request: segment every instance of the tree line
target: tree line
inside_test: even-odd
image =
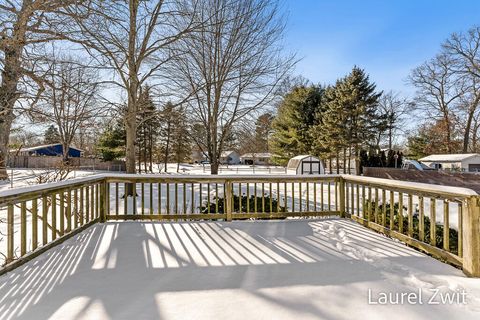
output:
[[[337,80],[335,84],[326,86],[318,85],[296,85],[285,95],[279,106],[277,114],[272,124],[273,130],[271,141],[271,147],[279,163],[286,164],[291,157],[301,154],[312,154],[328,162],[332,169],[332,161],[336,161],[336,171],[340,171],[340,161],[347,172],[355,163],[356,173],[360,173],[361,168],[366,162],[360,163],[363,154],[369,154],[372,160],[377,155],[381,159],[382,147],[386,144],[389,149],[393,149],[393,137],[408,104],[392,93],[385,94],[376,90],[376,86],[362,68],[354,67],[350,73],[344,77]],[[377,164],[387,166],[387,161]]]
[[[465,32],[454,33],[444,41],[438,54],[413,70],[409,77],[409,82],[417,89],[414,98],[416,111],[423,121],[408,137],[407,148],[411,156],[417,158],[434,153],[459,153],[480,152],[479,136],[480,126],[480,27],[476,26]]]
[[[278,1],[262,0],[186,0],[160,1],[126,0],[24,0],[7,2],[0,5],[0,62],[1,72],[0,95],[0,170],[5,173],[10,135],[19,119],[29,118],[34,124],[55,124],[65,151],[77,136],[89,131],[101,136],[99,145],[110,138],[125,141],[124,154],[128,173],[136,173],[140,162],[150,165],[156,156],[155,152],[163,154],[164,163],[173,153],[180,160],[187,136],[190,144],[208,156],[213,174],[218,172],[220,154],[227,147],[236,127],[276,99],[275,92],[296,62],[295,55],[286,53],[282,46],[283,31],[286,23]],[[155,103],[149,106],[145,101],[146,90]],[[109,132],[101,132],[98,127],[107,127]],[[164,119],[168,113],[172,120]],[[119,148],[107,152],[120,152]],[[174,134],[185,139],[176,139]]]

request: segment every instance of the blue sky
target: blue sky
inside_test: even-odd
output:
[[[302,59],[297,66],[296,73],[304,76],[315,83],[332,83],[338,78],[348,73],[355,64],[364,68],[379,89],[399,91],[408,96],[413,94],[414,90],[405,81],[411,69],[432,57],[440,50],[441,43],[453,32],[465,31],[475,24],[480,24],[480,0],[315,0],[284,0],[288,18],[288,23],[285,42],[288,49],[296,52]]]

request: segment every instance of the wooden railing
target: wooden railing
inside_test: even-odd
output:
[[[302,176],[240,175],[224,176],[174,176],[107,174],[70,181],[0,192],[0,234],[0,253],[3,257],[1,274],[19,265],[94,223],[110,220],[192,220],[275,219],[329,216],[348,217],[368,227],[402,241],[429,254],[462,268],[467,275],[480,277],[480,206],[478,194],[470,189],[459,188],[344,175]]]

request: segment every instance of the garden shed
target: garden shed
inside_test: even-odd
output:
[[[287,174],[295,174],[299,175],[308,174],[324,174],[325,172],[323,164],[321,160],[316,157],[309,155],[300,155],[290,159],[287,166]]]

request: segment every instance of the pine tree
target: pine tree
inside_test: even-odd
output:
[[[109,161],[117,159],[121,157],[125,156],[126,133],[124,125],[122,119],[117,119],[113,125],[109,125],[100,136],[96,149],[101,155],[101,156],[104,161]]]
[[[259,116],[256,121],[255,126],[255,137],[254,146],[257,153],[269,152],[269,140],[272,133],[272,123],[275,117],[271,113],[267,112]]]
[[[310,134],[311,128],[315,123],[316,115],[319,111],[324,90],[321,86],[311,86],[309,87],[301,86],[293,89],[290,93],[286,95],[279,107],[277,115],[272,123],[273,131],[271,139],[271,150],[275,156],[275,160],[279,163],[284,164],[292,157],[297,155],[310,153],[312,145],[311,140],[312,138]]]
[[[321,115],[315,130],[315,144],[318,151],[323,153],[330,157],[334,156],[338,159],[340,153],[346,154],[346,153],[355,155],[355,158],[357,174],[360,174],[360,151],[364,148],[369,148],[373,145],[379,130],[384,127],[385,117],[378,112],[378,103],[381,93],[375,92],[376,87],[374,83],[370,83],[369,78],[362,69],[354,67],[350,74],[336,82],[335,86],[326,90],[325,99],[325,110]]]
[[[147,85],[142,91],[140,98],[140,104],[139,111],[137,114],[137,119],[138,123],[137,128],[137,140],[139,159],[138,164],[140,173],[142,171],[141,167],[141,163],[144,162],[144,172],[153,172],[153,154],[159,130],[159,115],[150,93],[150,89]]]
[[[52,125],[50,125],[47,129],[44,134],[44,143],[47,144],[53,144],[60,143],[60,135],[58,130],[56,126]]]

